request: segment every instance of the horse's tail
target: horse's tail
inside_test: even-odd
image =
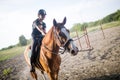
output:
[[[24,55],[25,59],[29,66],[31,66],[30,61],[29,53],[31,48],[30,44],[29,46],[26,46],[26,48],[24,52]]]

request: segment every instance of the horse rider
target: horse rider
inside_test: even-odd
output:
[[[35,70],[35,62],[38,55],[38,51],[39,53],[38,49],[40,49],[41,43],[43,38],[46,33],[46,24],[42,21],[44,20],[46,15],[46,11],[44,9],[40,9],[38,12],[38,17],[34,22],[33,20],[32,28],[32,32],[31,36],[32,34],[32,39],[33,41],[31,50],[32,52],[30,60],[31,65],[31,69],[30,72],[34,72]]]

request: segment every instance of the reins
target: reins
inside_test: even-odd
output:
[[[43,43],[43,47],[49,51],[50,52],[54,54],[58,54],[56,52],[51,50],[44,44]]]
[[[44,48],[45,48],[50,52],[54,54],[58,54],[56,52],[51,50],[45,45],[44,44]],[[60,52],[62,52],[59,54],[63,54],[66,50],[66,48],[62,49],[63,48],[58,48],[64,51],[63,52],[59,51]]]

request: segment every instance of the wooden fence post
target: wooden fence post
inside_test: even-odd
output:
[[[103,31],[102,24],[100,24],[101,29],[103,34],[103,38],[105,39],[105,36]]]
[[[85,28],[85,32],[87,40],[87,44],[89,47],[90,49],[91,47],[91,45],[89,39],[88,33],[86,27]]]
[[[82,50],[81,42],[80,41],[77,30],[76,31],[76,32],[78,40],[81,50]]]

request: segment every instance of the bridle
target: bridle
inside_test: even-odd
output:
[[[62,41],[63,40],[61,40],[59,35],[57,33],[55,27],[54,29],[54,33],[56,40],[58,40],[60,43],[61,44],[63,45],[60,47],[64,47],[64,50],[62,54],[64,53],[67,47],[70,43],[70,42],[74,40],[70,38],[71,39],[67,39],[63,44]]]
[[[62,43],[62,40],[60,39],[60,36],[57,34],[56,29],[54,27],[53,34],[54,34],[55,40],[58,40],[60,42],[60,44],[62,44],[62,46],[61,47],[63,47],[64,48],[64,50],[62,48],[63,52],[60,53],[63,54],[65,52],[68,45],[70,44],[71,41],[73,41],[73,39],[68,39],[65,41],[65,43]],[[53,53],[53,54],[57,54],[55,51],[50,50],[45,44],[43,44],[44,46],[47,50],[50,51],[51,53]],[[59,47],[60,47],[60,46]],[[61,48],[60,49],[61,49]]]

